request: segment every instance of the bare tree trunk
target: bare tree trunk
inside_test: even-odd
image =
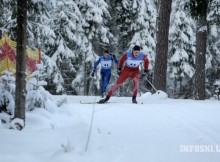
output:
[[[176,98],[177,98],[178,94],[177,93],[177,79],[178,78],[174,77],[174,88],[173,86],[174,90],[173,89],[174,92],[173,97]]]
[[[84,77],[83,81],[84,85],[83,88],[84,86],[84,95],[88,95],[88,90],[89,92],[88,87],[88,81],[87,77],[88,79],[87,72],[88,69],[87,68],[87,64],[85,61],[84,63]]]
[[[24,122],[25,120],[25,113],[26,85],[26,66],[25,68],[26,63],[25,58],[26,60],[26,51],[27,37],[26,33],[27,29],[26,30],[27,22],[27,0],[17,0],[17,45],[16,52],[17,50],[16,63],[16,85],[15,104],[16,105],[15,112],[15,118],[18,118],[23,120]],[[21,125],[21,129],[23,128]]]
[[[157,33],[156,52],[155,64],[154,71],[153,83],[156,88],[156,89],[165,91],[166,93],[166,81],[167,65],[168,45],[168,40],[169,28],[170,16],[171,10],[172,0],[162,0],[164,1],[159,1],[159,17],[157,17],[157,27],[158,25]]]
[[[196,68],[195,72],[194,89],[194,99],[199,100],[204,100],[205,98],[205,72],[206,54],[206,50],[207,42],[206,44],[207,38],[207,23],[206,16],[205,14],[201,21],[199,21],[197,26],[196,41]]]

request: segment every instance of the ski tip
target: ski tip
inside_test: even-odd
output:
[[[103,103],[98,101],[97,104],[105,104]]]

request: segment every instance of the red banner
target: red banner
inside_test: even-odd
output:
[[[11,40],[5,33],[4,36],[5,37],[0,40],[0,75],[2,75],[3,71],[7,70],[15,74],[16,68],[16,42]],[[40,64],[41,62],[41,54],[40,49],[36,50],[35,51],[28,48],[26,50],[26,68],[28,77],[29,79],[29,75],[36,70],[36,64]]]

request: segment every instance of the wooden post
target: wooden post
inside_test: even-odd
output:
[[[4,33],[4,37],[5,43],[4,42],[5,46],[6,50],[5,48],[6,57],[6,65],[7,71],[9,71],[9,67],[8,54],[8,46],[7,37],[6,33]]]
[[[42,49],[38,48],[38,63],[41,64],[41,50]]]

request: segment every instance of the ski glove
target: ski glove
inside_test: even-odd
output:
[[[118,68],[118,72],[117,70],[118,76],[121,74],[121,68]]]
[[[148,70],[144,70],[144,72],[140,75],[143,77],[148,77]]]
[[[95,74],[94,70],[91,74],[91,75],[93,78]]]
[[[113,53],[112,56],[115,61],[116,59],[116,57]]]

